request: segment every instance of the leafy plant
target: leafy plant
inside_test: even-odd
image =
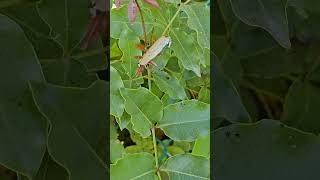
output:
[[[212,116],[215,129],[213,133],[213,175],[215,179],[245,179],[249,180],[262,179],[289,179],[294,180],[303,179],[318,180],[320,176],[315,167],[319,158],[319,114],[318,109],[320,100],[319,95],[319,16],[320,10],[319,1],[313,0],[218,0],[213,2],[212,8],[215,13],[213,17],[213,30],[211,36],[214,42],[212,48],[215,54],[213,58],[213,88],[212,99],[214,111]]]
[[[107,103],[109,91],[108,83],[104,80],[99,80],[98,74],[107,75],[100,72],[107,69],[106,48],[106,33],[105,24],[100,21],[106,22],[106,11],[101,11],[100,15],[90,16],[89,1],[61,0],[56,1],[46,0],[38,1],[30,0],[6,1],[0,1],[0,70],[2,87],[0,91],[0,164],[15,173],[20,180],[48,180],[52,179],[71,180],[104,179],[108,178],[107,163],[108,157],[107,153],[108,111]],[[89,29],[95,31],[86,40],[86,35],[92,33],[87,31],[92,21],[99,25]],[[85,50],[80,46],[85,38],[88,46]]]
[[[143,4],[137,0],[130,0],[126,2],[115,1],[116,6],[110,10],[110,34],[111,38],[110,63],[111,109],[110,114],[114,122],[110,124],[113,129],[110,142],[115,144],[110,149],[112,156],[110,173],[112,179],[179,179],[209,179],[210,171],[209,156],[210,104],[210,66],[209,55],[210,50],[209,41],[210,37],[209,28],[209,21],[210,9],[204,2],[184,1],[163,1],[148,0]],[[142,71],[142,76],[137,73],[143,65],[145,65],[146,71]],[[161,52],[154,58],[150,58],[153,52]],[[153,60],[154,62],[146,65],[140,62]],[[142,58],[142,60],[137,60],[134,56]],[[164,47],[169,44],[171,40],[171,46]]]

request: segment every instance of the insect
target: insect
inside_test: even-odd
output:
[[[146,65],[151,64],[156,65],[152,60],[162,52],[165,47],[170,47],[171,43],[171,41],[170,37],[161,36],[158,40],[156,40],[152,46],[148,49],[147,50],[139,60],[139,66],[136,72],[137,75],[141,75]]]

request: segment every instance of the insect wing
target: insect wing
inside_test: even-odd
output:
[[[147,64],[159,54],[160,54],[165,47],[170,43],[170,38],[166,37],[162,36],[164,37],[160,37],[147,51],[144,55],[140,62],[141,65],[145,65]]]

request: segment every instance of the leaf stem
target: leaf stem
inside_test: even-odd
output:
[[[192,0],[187,0],[187,1],[181,4],[180,5],[178,9],[172,18],[169,23],[166,27],[162,34],[163,37],[167,32],[169,29],[169,28],[172,24],[175,19],[179,13],[181,9],[181,6],[186,4],[190,2]]]
[[[148,78],[148,87],[151,92],[151,78],[152,80],[151,76],[151,72],[149,68],[147,68]]]
[[[159,180],[161,180],[161,176],[159,170],[158,158],[157,147],[156,140],[155,131],[155,127],[153,127],[152,130],[153,141],[154,149],[155,158],[156,164],[157,174],[159,178]]]
[[[146,45],[147,43],[147,39],[145,26],[144,17],[140,6],[137,0],[134,1],[136,2],[141,18],[141,22],[143,30],[144,41]]]

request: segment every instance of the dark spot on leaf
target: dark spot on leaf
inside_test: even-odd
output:
[[[240,137],[240,134],[238,133],[235,134],[236,137]]]
[[[189,153],[192,153],[192,150],[189,150]]]

